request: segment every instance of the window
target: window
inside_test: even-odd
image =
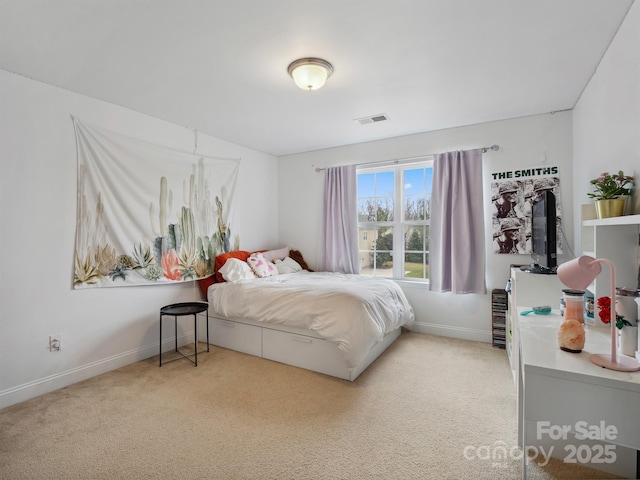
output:
[[[358,203],[359,253],[362,274],[403,279],[427,280],[429,276],[429,209],[431,197],[432,171],[432,161],[426,159],[418,163],[381,167],[359,168],[357,177]]]

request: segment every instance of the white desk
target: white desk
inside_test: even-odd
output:
[[[579,448],[578,462],[590,467],[618,474],[630,478],[637,478],[638,449],[640,451],[640,372],[618,372],[596,366],[588,360],[592,353],[610,353],[610,332],[608,328],[586,327],[585,349],[577,354],[561,351],[557,344],[557,334],[562,318],[557,310],[547,316],[537,315],[523,316],[519,313],[527,308],[520,308],[518,314],[520,355],[519,359],[518,412],[518,428],[519,446],[523,448],[558,441],[565,446],[555,448],[554,457],[564,459],[572,453],[572,445]],[[595,441],[576,439],[574,435],[587,432],[590,436],[600,434],[601,438]],[[523,459],[523,478],[526,478],[526,454]],[[593,444],[610,445],[605,452]],[[615,463],[610,463],[611,452],[610,448],[614,451]],[[562,427],[568,430],[563,439]]]

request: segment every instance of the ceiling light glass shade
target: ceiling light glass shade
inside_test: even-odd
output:
[[[288,68],[288,73],[294,80],[297,86],[305,90],[316,90],[322,87],[333,72],[333,66],[328,62],[318,58],[302,58],[291,63]]]

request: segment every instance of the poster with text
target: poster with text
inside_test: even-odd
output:
[[[561,253],[562,225],[560,185],[558,166],[539,166],[533,167],[492,173],[491,194],[493,245],[493,252],[497,254],[521,254],[530,255],[532,251],[531,239],[532,235],[531,212],[534,203],[546,190],[554,193],[556,200],[556,224],[557,252]]]

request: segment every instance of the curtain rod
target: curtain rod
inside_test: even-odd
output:
[[[408,157],[398,159],[377,161],[377,162],[356,163],[355,166],[372,165],[383,163],[397,164],[401,162],[406,162],[434,156],[436,154],[426,154],[420,156]],[[486,153],[489,150],[498,151],[500,147],[496,144],[489,147],[481,147],[482,153]],[[329,167],[322,167],[324,168],[317,167],[314,171],[319,172],[325,170]]]

